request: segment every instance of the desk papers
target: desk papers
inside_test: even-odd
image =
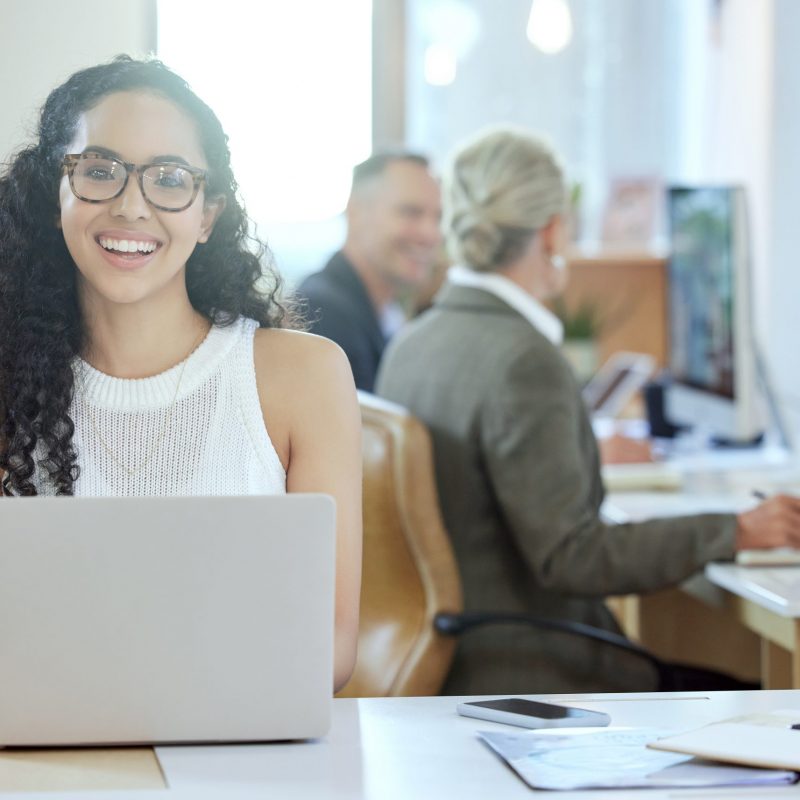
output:
[[[714,760],[759,767],[800,770],[800,709],[789,709],[739,717],[708,725],[698,729],[652,742],[648,746],[655,749],[692,755]]]
[[[672,734],[664,729],[648,728],[644,729],[608,729],[600,732],[560,734],[479,732],[479,736],[518,773],[529,786],[536,789],[565,790],[612,788],[686,788],[772,784],[777,785],[792,784],[796,779],[794,772],[725,765],[698,760],[689,755],[647,749],[647,744]]]

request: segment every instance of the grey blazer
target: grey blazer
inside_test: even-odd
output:
[[[711,560],[732,558],[736,517],[712,514],[619,525],[606,525],[598,515],[604,495],[596,442],[572,371],[558,349],[507,303],[484,290],[446,284],[431,309],[405,328],[388,347],[378,378],[377,393],[408,408],[430,428],[434,445],[436,473],[442,509],[461,570],[467,609],[521,611],[590,623],[613,631],[618,629],[602,598],[608,594],[642,593],[676,584]],[[569,635],[503,626],[469,632],[461,638],[445,693],[462,694],[635,690],[654,688],[654,674],[625,654]]]

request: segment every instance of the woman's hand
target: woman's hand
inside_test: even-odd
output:
[[[633,438],[616,433],[608,437],[598,440],[601,462],[605,464],[644,463],[654,461],[650,441],[646,439]]]
[[[776,495],[766,500],[753,509],[738,515],[735,545],[735,550],[787,547],[800,548],[800,498],[786,495]]]

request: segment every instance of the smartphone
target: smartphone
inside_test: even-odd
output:
[[[609,715],[602,712],[558,705],[553,703],[533,701],[520,698],[506,698],[494,700],[460,703],[457,707],[457,712],[465,716],[529,728],[570,727],[603,727],[610,725],[611,719]]]

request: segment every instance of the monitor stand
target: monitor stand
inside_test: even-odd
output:
[[[653,381],[645,386],[643,391],[651,437],[655,438],[672,439],[689,430],[690,426],[673,422],[666,417],[664,390],[666,385],[657,381]]]
[[[714,448],[727,449],[744,449],[761,447],[764,442],[765,436],[763,432],[748,439],[735,439],[714,435],[709,438],[709,446]]]

